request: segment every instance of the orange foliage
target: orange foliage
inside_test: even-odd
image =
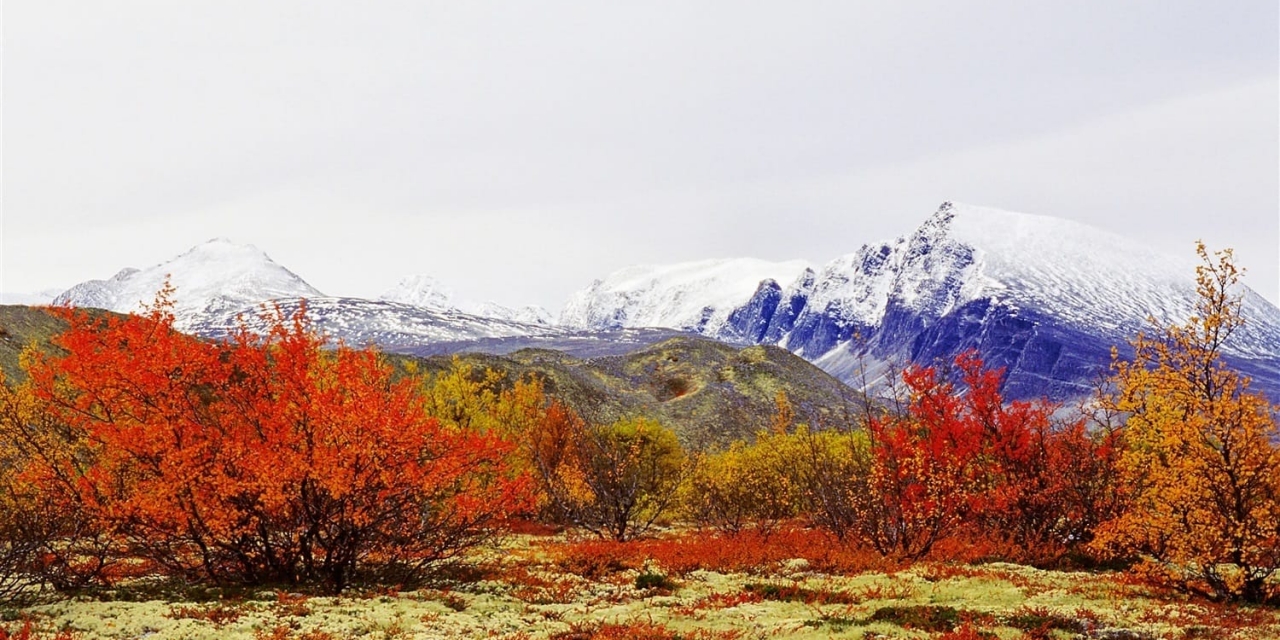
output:
[[[608,540],[589,540],[549,545],[549,549],[560,569],[593,579],[624,569],[641,569],[648,560],[655,563],[665,571],[681,575],[700,569],[719,572],[765,572],[776,570],[784,561],[803,559],[811,569],[833,574],[854,574],[872,570],[892,569],[896,566],[873,552],[841,544],[826,531],[799,528],[783,528],[767,535],[749,529],[733,536],[709,531],[691,531],[679,536],[623,542]]]
[[[678,632],[650,620],[624,623],[600,624],[574,624],[569,631],[558,633],[550,636],[552,640],[734,640],[744,637],[741,632],[731,631],[695,630],[691,632]]]
[[[45,633],[38,631],[31,620],[26,619],[15,629],[11,629],[8,625],[0,624],[0,640],[76,640],[79,636],[68,630]]]
[[[223,582],[321,583],[339,591],[363,570],[373,568],[410,580],[431,564],[483,539],[503,517],[528,505],[529,479],[512,471],[505,459],[515,447],[496,433],[446,428],[426,414],[413,380],[392,381],[391,369],[373,350],[329,349],[305,319],[305,307],[289,319],[276,310],[264,337],[240,330],[226,343],[210,343],[175,331],[164,291],[147,316],[93,318],[81,312],[65,311],[70,328],[55,340],[63,355],[26,354],[29,379],[22,391],[37,399],[58,428],[38,433],[22,424],[9,426],[4,435],[30,456],[23,473],[60,509],[87,514],[98,532],[107,534],[117,544],[116,554],[150,559],[172,575]]]
[[[872,462],[857,529],[863,540],[882,553],[915,559],[925,557],[937,545],[972,527],[999,542],[1020,561],[1054,561],[1072,546],[1087,540],[1094,525],[1110,513],[1113,493],[1110,483],[1114,447],[1109,434],[1090,434],[1081,423],[1057,427],[1050,420],[1054,407],[1045,403],[1005,402],[999,392],[1001,372],[986,369],[974,353],[963,353],[955,361],[963,387],[944,380],[937,368],[913,366],[902,374],[911,398],[903,415],[875,416],[869,422]]]
[[[1178,587],[1219,599],[1240,599],[1258,602],[1280,601],[1280,591],[1271,579],[1280,569],[1280,432],[1275,409],[1263,396],[1250,390],[1248,379],[1227,366],[1221,356],[1232,335],[1243,323],[1240,295],[1235,290],[1239,277],[1229,250],[1217,254],[1214,261],[1201,244],[1197,250],[1205,264],[1197,268],[1199,300],[1196,314],[1183,325],[1159,328],[1156,337],[1137,336],[1134,363],[1115,363],[1114,391],[1099,398],[1107,409],[1129,415],[1122,432],[1125,445],[1119,468],[1128,499],[1126,511],[1102,528],[1098,546],[1119,554],[1139,554],[1151,561],[1145,566]]]

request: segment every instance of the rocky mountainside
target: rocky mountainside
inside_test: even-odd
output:
[[[1193,260],[1168,257],[1125,238],[1061,219],[946,203],[912,234],[891,242],[868,245],[815,269],[807,268],[790,280],[762,278],[752,294],[733,302],[725,297],[687,295],[678,302],[681,309],[710,309],[709,316],[725,320],[701,325],[667,321],[670,303],[647,294],[670,286],[646,281],[632,291],[617,285],[601,295],[599,281],[575,296],[576,307],[593,309],[584,324],[591,327],[637,326],[655,319],[734,343],[781,345],[855,386],[873,386],[885,371],[908,362],[926,363],[949,359],[965,349],[976,349],[989,364],[1007,369],[1006,393],[1014,398],[1046,395],[1060,400],[1084,394],[1109,363],[1111,346],[1121,347],[1153,318],[1164,323],[1182,322],[1193,313],[1196,298]],[[1252,291],[1242,287],[1246,324],[1230,346],[1230,358],[1273,395],[1280,398],[1280,310]],[[623,274],[607,277],[603,282],[636,282]],[[636,308],[635,299],[653,305]]]

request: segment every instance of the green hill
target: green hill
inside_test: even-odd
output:
[[[736,347],[704,338],[676,337],[623,355],[578,359],[556,351],[527,348],[507,355],[463,354],[456,356],[475,366],[504,371],[510,380],[533,373],[544,376],[548,392],[574,407],[591,421],[606,422],[630,413],[652,417],[675,429],[686,445],[701,448],[749,437],[769,425],[778,392],[784,392],[801,422],[824,426],[851,423],[862,405],[862,395],[796,355],[775,346]],[[454,356],[434,356],[420,360],[420,366],[429,372],[446,369]]]
[[[52,315],[45,308],[16,305],[0,305],[0,369],[4,373],[6,380],[17,380],[23,377],[19,364],[20,353],[30,344],[48,346],[50,338],[67,328],[67,322]]]

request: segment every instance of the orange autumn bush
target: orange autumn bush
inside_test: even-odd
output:
[[[529,480],[506,462],[515,445],[494,431],[445,426],[428,415],[415,380],[393,380],[391,369],[376,352],[340,346],[331,350],[306,321],[305,308],[290,318],[274,312],[266,336],[240,330],[224,343],[207,342],[176,331],[165,291],[146,316],[90,316],[80,311],[63,312],[71,327],[55,340],[59,354],[27,353],[23,362],[30,378],[14,392],[37,403],[39,420],[4,420],[2,440],[22,453],[21,479],[40,488],[42,499],[61,512],[79,514],[91,527],[59,532],[71,545],[51,565],[78,563],[80,538],[103,538],[111,543],[102,563],[143,558],[173,577],[219,583],[319,584],[335,592],[370,575],[412,582],[434,565],[487,538],[508,514],[529,507]],[[87,569],[103,578],[102,566]]]
[[[1117,555],[1138,555],[1146,561],[1144,570],[1161,577],[1164,582],[1217,600],[1280,601],[1280,587],[1272,580],[1280,567],[1280,435],[1275,409],[1263,395],[1250,390],[1249,380],[1226,365],[1222,353],[1241,324],[1241,296],[1235,288],[1240,277],[1228,249],[1211,258],[1203,244],[1197,250],[1204,263],[1197,268],[1199,301],[1195,315],[1182,325],[1157,327],[1154,335],[1139,335],[1133,342],[1134,362],[1115,362],[1114,390],[1099,399],[1106,409],[1128,416],[1121,433],[1125,447],[1118,467],[1126,499],[1125,511],[1102,527],[1096,547]]]

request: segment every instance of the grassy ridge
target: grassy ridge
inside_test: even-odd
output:
[[[861,395],[808,362],[783,349],[771,346],[736,347],[703,338],[676,337],[625,355],[581,360],[552,350],[526,349],[504,356],[469,354],[458,356],[477,367],[505,372],[510,380],[534,373],[544,377],[548,393],[566,402],[592,421],[605,424],[625,415],[644,415],[673,428],[687,447],[703,448],[739,439],[749,439],[759,430],[767,427],[775,409],[775,398],[780,391],[787,395],[800,421],[816,425],[846,424],[855,418],[863,400]],[[420,367],[429,372],[447,369],[451,356],[435,356],[418,361]]]
[[[16,305],[0,305],[0,367],[7,380],[17,380],[23,377],[19,364],[19,356],[26,347],[33,344],[44,347],[49,346],[49,340],[67,327],[67,322],[54,316],[45,308]]]

